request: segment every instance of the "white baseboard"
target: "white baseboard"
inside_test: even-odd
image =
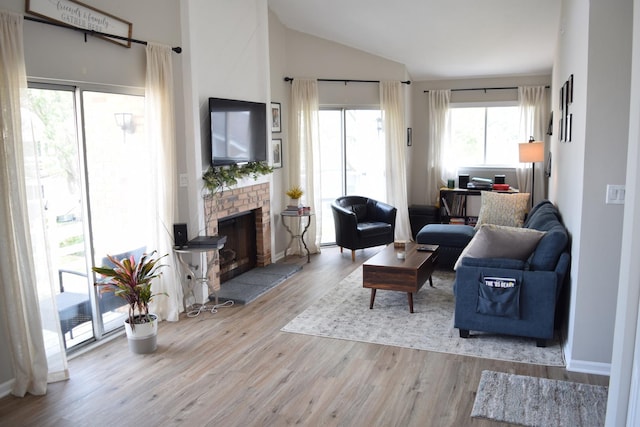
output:
[[[273,254],[272,255],[272,262],[275,263],[279,261],[285,257],[284,252],[285,251],[283,251]]]
[[[5,382],[1,384],[0,385],[0,398],[6,397],[10,394],[14,381],[13,379],[10,380]]]
[[[610,376],[611,370],[611,363],[605,363],[597,362],[574,360],[568,360],[566,370],[574,372],[578,372],[597,375]]]

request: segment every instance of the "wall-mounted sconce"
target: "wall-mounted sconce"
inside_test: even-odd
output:
[[[126,143],[126,133],[133,134],[135,131],[135,124],[133,118],[133,113],[114,113],[115,120],[117,125],[123,132],[123,138]]]

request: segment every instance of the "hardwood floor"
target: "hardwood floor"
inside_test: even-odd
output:
[[[341,254],[337,248],[324,248],[322,254],[312,256],[310,265],[305,258],[290,257],[285,262],[302,264],[303,270],[278,287],[249,305],[223,308],[216,314],[205,312],[194,318],[181,317],[180,322],[161,322],[159,326],[158,351],[151,355],[140,356],[129,353],[124,335],[69,360],[71,380],[50,384],[47,396],[7,397],[0,399],[0,426],[163,426],[167,425],[214,426],[283,426],[287,425],[370,426],[501,426],[505,424],[469,418],[482,369],[604,385],[608,384],[608,377],[574,373],[558,368],[504,362],[417,350],[284,333],[279,330],[380,248],[357,251],[356,262],[352,264],[350,251]]]

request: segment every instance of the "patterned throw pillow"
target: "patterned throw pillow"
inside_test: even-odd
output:
[[[529,193],[502,193],[487,191],[481,191],[481,206],[477,223],[475,228],[478,230],[482,224],[491,224],[515,227],[522,227],[523,225],[526,213],[529,207]]]

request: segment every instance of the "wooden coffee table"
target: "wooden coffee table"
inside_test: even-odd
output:
[[[371,288],[370,310],[374,304],[377,289],[407,292],[410,313],[413,313],[413,293],[417,293],[428,278],[431,287],[433,287],[431,276],[438,258],[438,245],[429,245],[433,251],[418,251],[417,247],[423,245],[410,242],[406,244],[405,259],[399,259],[396,254],[402,250],[396,248],[391,244],[363,264],[363,288]]]

